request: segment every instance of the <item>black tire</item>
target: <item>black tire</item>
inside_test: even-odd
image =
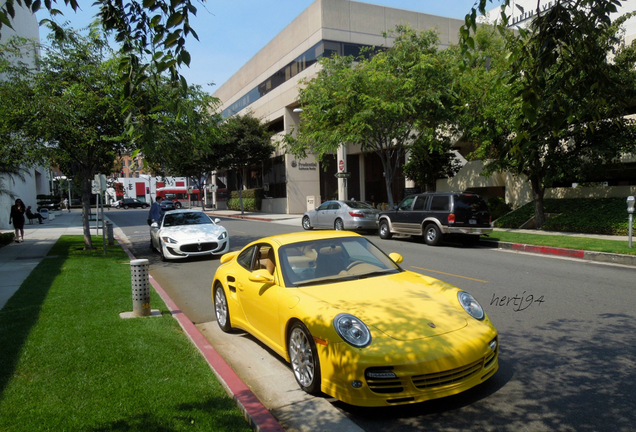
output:
[[[163,247],[160,242],[159,249],[159,251],[161,258],[163,262],[167,262],[168,260],[164,253],[163,248]]]
[[[440,230],[436,224],[432,223],[426,226],[424,235],[424,239],[427,245],[436,246],[441,242],[442,238],[442,234]]]
[[[215,315],[217,323],[222,331],[228,333],[232,331],[229,309],[226,296],[223,287],[221,283],[217,282],[214,289],[214,297]]]
[[[308,216],[304,216],[302,220],[302,226],[304,230],[310,230],[314,228],[311,225],[310,219]]]
[[[334,225],[334,229],[338,231],[346,229],[344,227],[344,225],[343,220],[339,218],[335,220]]]
[[[381,239],[391,239],[392,237],[392,233],[390,232],[389,223],[384,220],[380,222],[379,229],[379,235]]]
[[[178,203],[175,203],[174,207],[177,209],[181,209],[182,207],[181,203],[177,202]]]
[[[310,394],[315,395],[321,393],[321,377],[319,360],[315,344],[311,335],[305,325],[300,322],[296,322],[291,326],[288,337],[287,344],[291,367],[295,378],[301,389]]]
[[[124,205],[123,207],[124,209],[128,209],[130,207],[128,205]]]

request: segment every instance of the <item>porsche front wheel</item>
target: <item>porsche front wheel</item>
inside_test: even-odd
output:
[[[229,311],[227,300],[224,290],[221,284],[217,283],[214,289],[214,302],[216,319],[219,326],[221,330],[225,332],[229,332],[232,330]]]
[[[321,378],[319,361],[314,341],[306,326],[300,322],[296,322],[291,327],[288,339],[288,349],[291,365],[295,378],[301,389],[310,394],[318,394],[321,390]]]

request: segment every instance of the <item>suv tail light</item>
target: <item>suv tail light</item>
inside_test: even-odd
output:
[[[452,213],[451,212],[448,216],[448,223],[451,224],[455,223],[455,215]]]
[[[349,215],[352,217],[364,218],[365,217],[364,213],[358,212],[349,212]]]

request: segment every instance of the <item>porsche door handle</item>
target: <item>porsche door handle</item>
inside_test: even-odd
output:
[[[245,288],[244,288],[243,284],[239,283],[236,284],[236,285],[240,291],[244,291]]]

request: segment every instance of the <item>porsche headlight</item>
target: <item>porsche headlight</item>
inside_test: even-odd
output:
[[[225,231],[219,235],[218,240],[222,240],[228,237],[228,235],[227,231]]]
[[[474,297],[470,294],[464,291],[460,291],[458,294],[458,298],[459,302],[466,312],[474,318],[478,320],[483,320],[485,316],[484,311],[482,307]]]
[[[368,346],[371,342],[371,334],[367,326],[359,319],[352,315],[343,313],[338,315],[334,318],[334,327],[341,338],[354,347],[361,348]]]
[[[173,238],[166,236],[162,236],[164,237],[161,237],[164,242],[164,243],[169,244],[174,244],[179,243],[174,239]]]

